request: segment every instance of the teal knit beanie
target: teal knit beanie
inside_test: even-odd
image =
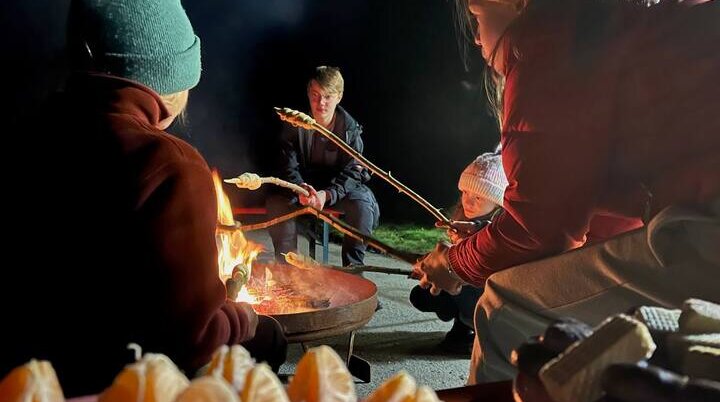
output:
[[[82,47],[90,56],[90,69],[133,80],[149,87],[161,95],[175,93],[192,88],[199,82],[201,69],[200,54],[200,40],[194,33],[190,22],[179,0],[75,0],[71,8],[69,20],[69,47]],[[79,49],[70,49],[77,54]]]

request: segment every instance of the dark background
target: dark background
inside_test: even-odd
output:
[[[187,122],[169,130],[192,143],[225,178],[248,171],[267,173],[274,150],[272,144],[280,125],[271,107],[284,106],[307,111],[306,76],[314,66],[325,64],[340,67],[345,79],[345,95],[341,104],[364,126],[365,156],[438,207],[450,207],[458,198],[456,184],[460,171],[478,154],[492,149],[498,138],[497,129],[487,110],[481,85],[483,64],[478,50],[471,49],[467,63],[463,62],[454,28],[452,0],[186,0],[182,1],[202,42],[203,76],[199,86],[191,91]],[[1,1],[0,32],[6,44],[3,61],[10,105],[4,109],[12,123],[30,124],[42,99],[59,87],[67,70],[63,49],[65,21],[69,0]],[[432,223],[432,217],[419,206],[377,177],[369,183],[380,201],[382,221]],[[262,205],[262,193],[227,188],[235,204]]]

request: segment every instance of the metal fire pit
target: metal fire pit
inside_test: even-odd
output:
[[[315,281],[318,276],[322,276],[324,285],[331,289],[338,290],[339,297],[330,299],[330,306],[326,308],[303,312],[270,315],[281,323],[288,341],[292,343],[311,341],[349,333],[365,325],[373,317],[377,304],[377,287],[373,282],[358,276],[331,269],[319,268],[299,271],[304,275],[312,276]]]
[[[361,328],[370,321],[377,307],[377,288],[374,283],[360,276],[351,274],[328,268],[316,268],[304,270],[285,265],[268,266],[273,275],[277,275],[278,270],[292,270],[292,278],[294,283],[309,283],[318,288],[319,292],[333,295],[329,299],[329,307],[306,311],[274,314],[271,310],[261,312],[275,318],[282,326],[289,343],[301,343],[302,347],[306,349],[304,342],[313,341],[339,335],[348,334],[348,350],[346,362],[351,373],[365,382],[370,382],[370,367],[369,363],[353,354],[355,330]]]

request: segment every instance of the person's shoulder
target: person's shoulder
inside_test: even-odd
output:
[[[204,174],[209,172],[208,165],[198,150],[185,141],[167,132],[142,124],[129,126],[122,136],[123,146],[131,164],[135,164],[140,171],[141,176],[148,178],[152,176],[165,176],[174,175],[186,171],[198,171]]]
[[[358,134],[362,133],[362,127],[356,119],[354,119],[346,109],[339,105],[338,104],[336,111],[338,115],[342,120],[345,131],[352,132],[357,132]]]
[[[207,164],[202,156],[197,149],[185,141],[171,134],[164,132],[160,132],[158,135],[159,146],[162,151],[167,153],[168,158],[179,163],[189,163],[194,164],[198,163],[204,166],[207,166]]]

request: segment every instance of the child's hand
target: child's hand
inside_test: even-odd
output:
[[[453,229],[449,229],[445,232],[452,244],[456,244],[460,242],[464,237],[459,235],[457,231]]]
[[[450,222],[450,226],[448,229],[448,233],[453,232],[458,235],[462,238],[466,237],[478,231],[482,226],[475,222],[471,221],[456,221],[454,220]],[[442,222],[437,222],[435,227],[443,227],[448,228],[447,224]]]

